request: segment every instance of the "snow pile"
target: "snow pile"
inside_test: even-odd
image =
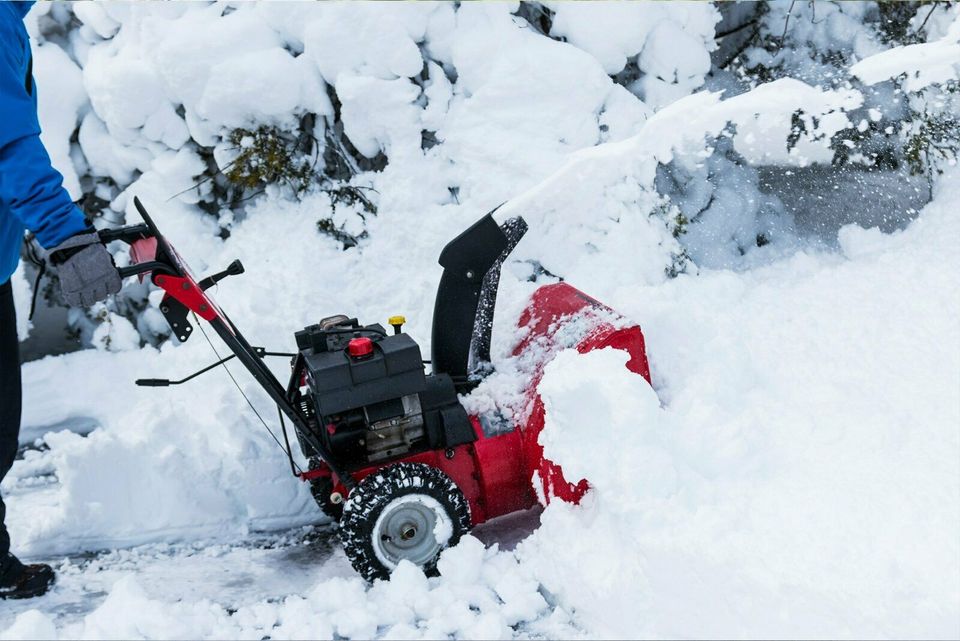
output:
[[[355,578],[336,578],[324,581],[304,594],[289,597],[280,603],[260,603],[231,610],[207,599],[189,603],[167,603],[150,597],[133,576],[119,580],[101,606],[78,624],[59,629],[60,638],[293,638],[445,638],[485,639],[508,638],[517,628],[533,636],[577,634],[568,617],[561,612],[552,613],[536,582],[517,575],[515,562],[509,556],[486,550],[478,540],[468,536],[456,547],[445,553],[441,562],[445,580],[427,579],[417,567],[402,561],[389,582],[378,581],[371,589]],[[49,631],[56,629],[50,618],[36,610],[23,613],[0,638],[54,638]],[[545,613],[544,621],[535,620]]]
[[[842,232],[847,261],[838,263],[803,254],[740,279],[723,273],[705,273],[694,283],[682,277],[661,293],[623,288],[606,299],[642,318],[664,405],[622,366],[625,357],[617,352],[561,355],[549,366],[541,388],[547,408],[546,453],[574,477],[587,476],[596,488],[592,503],[581,510],[552,504],[543,515],[543,526],[519,551],[538,567],[540,579],[601,636],[745,636],[834,637],[844,628],[859,636],[948,636],[957,632],[960,509],[954,499],[960,487],[957,391],[960,387],[960,289],[953,274],[960,265],[949,204],[960,195],[954,186],[939,206],[929,208],[915,227],[893,238],[851,227]],[[907,294],[917,276],[934,279],[927,294]],[[927,251],[945,261],[924,276]]]

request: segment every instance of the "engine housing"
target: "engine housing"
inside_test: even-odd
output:
[[[388,334],[380,324],[363,326],[355,319],[340,315],[326,319],[297,333],[296,337],[304,369],[301,391],[317,437],[322,440],[334,456],[349,468],[388,461],[422,451],[454,447],[477,439],[472,424],[460,403],[452,380],[445,374],[426,374],[419,345],[406,333]],[[364,348],[364,354],[351,353],[351,342],[358,339]]]

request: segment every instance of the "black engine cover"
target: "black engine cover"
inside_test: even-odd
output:
[[[317,436],[347,469],[404,457],[421,451],[449,448],[476,440],[474,429],[464,408],[460,403],[454,383],[447,374],[425,375],[420,348],[408,334],[387,335],[381,325],[360,326],[355,319],[340,316],[331,318],[297,333],[297,342],[301,350],[311,408],[319,420],[315,423]],[[373,353],[359,358],[350,355],[347,347],[351,339],[358,336],[372,339]]]
[[[345,350],[315,352],[311,349],[304,352],[308,375],[308,382],[314,394],[317,413],[323,416],[335,415],[346,411],[397,399],[408,394],[416,394],[425,390],[426,385],[420,348],[412,338],[405,334],[382,337],[374,342],[374,354],[362,359],[351,358]]]

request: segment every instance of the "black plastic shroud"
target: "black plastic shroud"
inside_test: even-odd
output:
[[[436,296],[432,328],[432,365],[434,373],[445,373],[451,377],[459,390],[464,391],[472,387],[471,375],[488,363],[495,304],[501,265],[528,229],[522,217],[513,218],[499,226],[490,213],[485,216],[446,245],[438,260],[444,270]]]

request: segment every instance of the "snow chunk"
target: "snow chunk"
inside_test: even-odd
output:
[[[91,28],[96,34],[102,38],[110,38],[116,33],[120,25],[107,11],[104,4],[91,0],[82,0],[71,4],[71,8],[75,16],[83,23]]]
[[[720,19],[719,11],[710,4],[693,2],[687,3],[680,2],[659,4],[608,2],[548,2],[548,6],[555,11],[549,35],[563,37],[569,42],[596,57],[608,74],[612,75],[624,70],[627,59],[643,51],[649,62],[655,57],[660,61],[657,65],[641,63],[641,68],[645,73],[660,74],[662,79],[698,76],[703,76],[709,69],[709,51],[713,49],[714,24]],[[685,47],[676,42],[667,42],[662,38],[667,31],[683,33]],[[654,43],[650,41],[651,35],[664,30]],[[707,57],[707,68],[703,71],[703,57]]]
[[[562,467],[568,480],[587,479],[605,501],[634,501],[640,496],[667,496],[676,489],[676,474],[671,465],[656,456],[656,450],[632,447],[584,447],[584,443],[595,443],[597,426],[603,426],[605,441],[618,444],[643,442],[663,428],[665,417],[656,394],[646,380],[625,368],[630,355],[624,350],[606,348],[582,354],[571,348],[560,352],[546,367],[538,389],[545,406],[545,426],[539,440],[544,449],[544,456]],[[630,491],[622,491],[625,481],[634,486]]]
[[[321,15],[306,26],[303,37],[305,54],[314,60],[327,83],[334,84],[342,72],[361,73],[385,80],[401,77],[413,77],[421,72],[424,62],[417,44],[424,36],[429,17],[442,3],[405,3],[377,2],[372,5],[356,5],[348,3],[332,3],[323,5]]]
[[[232,128],[253,123],[268,122],[276,118],[288,117],[300,103],[301,72],[299,66],[288,52],[280,46],[232,56],[210,68],[210,77],[196,106],[196,112],[202,117]]]
[[[105,318],[97,327],[92,336],[91,343],[98,349],[115,352],[138,349],[140,345],[140,334],[129,320],[115,313],[108,312]]]
[[[145,639],[150,638],[208,638],[224,635],[231,628],[226,611],[221,607],[202,601],[187,604],[182,608],[151,599],[132,575],[118,580],[104,602],[98,609],[84,619],[85,638]]]
[[[345,133],[360,153],[371,159],[381,151],[390,155],[407,150],[420,151],[420,109],[413,104],[420,94],[420,89],[406,78],[384,80],[373,77],[342,74],[336,80],[336,89],[342,105],[342,117]]]
[[[135,171],[148,169],[153,159],[152,153],[143,147],[123,144],[108,132],[106,125],[92,110],[83,119],[80,126],[78,139],[85,158],[93,171],[102,176],[108,176],[121,185],[129,184]],[[155,120],[148,120],[149,126],[145,129],[159,137],[166,138],[168,130],[164,126],[164,131],[154,130],[153,126],[159,125],[161,121]],[[158,110],[157,114],[162,114],[164,110]]]
[[[38,113],[41,126],[41,139],[50,156],[52,164],[64,177],[63,184],[73,200],[78,200],[82,195],[79,179],[70,156],[71,146],[70,140],[77,126],[79,111],[86,105],[87,99],[83,84],[81,70],[57,44],[47,41],[41,46],[33,45],[34,73],[37,87]]]
[[[907,91],[915,92],[933,84],[943,83],[960,78],[960,44],[955,37],[949,36],[941,40],[929,43],[921,43],[890,49],[871,56],[853,65],[849,72],[870,86],[906,74],[905,87]]]
[[[560,166],[571,151],[596,144],[601,136],[597,115],[602,109],[613,83],[593,57],[571,45],[547,39],[519,26],[524,23],[508,12],[509,6],[499,3],[462,4],[457,13],[457,25],[451,47],[452,60],[458,75],[448,115],[437,133],[443,144],[441,152],[455,163],[453,179],[463,198],[476,197],[490,209],[541,179]]]
[[[95,112],[106,124],[109,129],[133,129],[142,127],[147,120],[167,99],[158,76],[153,66],[147,61],[126,51],[122,55],[106,47],[96,47],[91,50],[83,72],[84,84]]]
[[[702,40],[692,35],[678,24],[668,21],[662,21],[654,28],[646,42],[638,60],[639,67],[646,75],[641,80],[644,101],[655,109],[663,106],[684,95],[688,94],[704,83],[705,74],[710,70],[710,56]]]
[[[15,641],[37,639],[46,639],[51,640],[59,638],[55,623],[50,617],[38,610],[32,609],[18,615],[12,625],[4,631],[0,631],[0,640],[7,641]]]
[[[278,34],[262,20],[257,11],[241,8],[223,16],[224,7],[216,5],[207,6],[186,4],[180,7],[182,15],[169,17],[153,15],[143,19],[142,38],[143,55],[149,58],[162,79],[162,85],[172,101],[192,107],[200,101],[215,66],[225,61],[282,46],[282,42]],[[120,35],[128,35],[125,27]],[[152,5],[154,11],[163,7]]]

